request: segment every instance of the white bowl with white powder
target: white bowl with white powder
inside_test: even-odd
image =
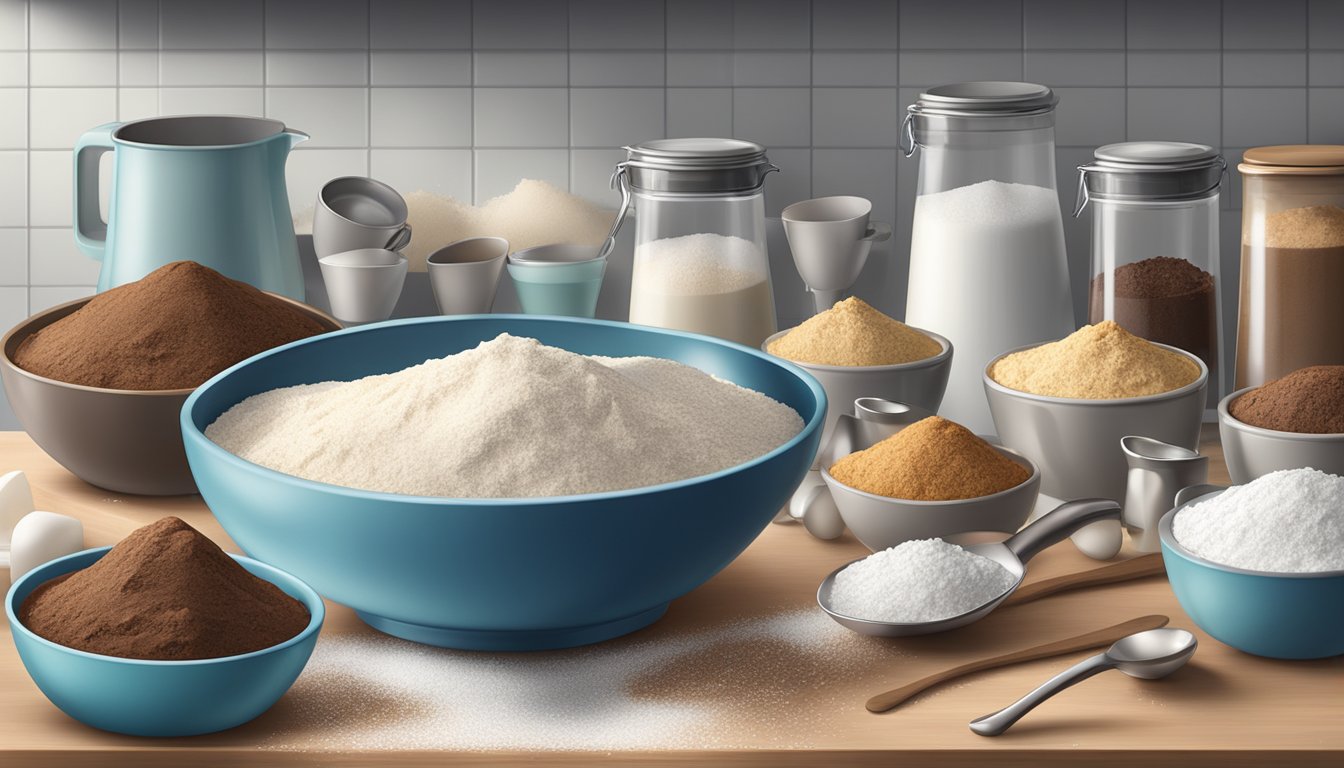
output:
[[[1183,609],[1204,631],[1226,644],[1252,654],[1287,659],[1320,658],[1344,654],[1344,510],[1344,478],[1307,468],[1273,472],[1246,484],[1199,496],[1168,512],[1158,524],[1168,579]]]

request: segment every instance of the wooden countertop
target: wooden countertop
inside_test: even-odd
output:
[[[1057,596],[998,612],[977,624],[945,635],[899,640],[857,639],[853,656],[831,653],[821,660],[799,653],[767,673],[751,663],[752,648],[722,648],[684,668],[723,680],[668,682],[696,695],[724,697],[740,715],[725,721],[706,744],[732,742],[742,746],[607,753],[615,763],[821,765],[843,762],[870,765],[1134,765],[1213,766],[1344,765],[1344,658],[1305,662],[1274,661],[1242,654],[1199,632],[1180,609],[1164,578],[1151,579]],[[503,764],[536,760],[582,766],[605,756],[593,753],[383,751],[346,749],[307,713],[320,689],[300,684],[260,719],[229,732],[190,739],[154,740],[117,736],[84,727],[50,705],[27,676],[8,637],[0,641],[0,766],[349,764]],[[1155,612],[1171,616],[1171,625],[1197,631],[1201,646],[1189,666],[1166,680],[1146,682],[1112,672],[1090,680],[1042,705],[1003,737],[987,740],[968,731],[967,721],[1006,704],[1086,654],[1044,660],[981,674],[930,691],[889,714],[873,715],[862,707],[867,696],[962,661],[1058,639]],[[852,537],[822,543],[797,526],[770,526],[736,562],[705,586],[673,604],[664,620],[620,643],[648,641],[789,610],[812,610],[816,584],[833,568],[866,552]],[[0,472],[21,468],[30,476],[38,507],[80,517],[90,546],[113,543],[133,529],[166,514],[178,515],[228,548],[235,549],[198,497],[156,499],[113,495],[80,482],[49,459],[23,433],[0,433]],[[1028,581],[1098,566],[1063,543],[1033,559]],[[343,607],[331,604],[322,637],[373,633]],[[1227,482],[1218,444],[1211,438],[1204,447],[1213,457],[1212,482]],[[344,717],[364,717],[357,708]]]

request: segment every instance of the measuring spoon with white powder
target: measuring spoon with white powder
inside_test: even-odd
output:
[[[1018,589],[1025,576],[1027,562],[1038,553],[1087,525],[1098,521],[1119,519],[1122,510],[1116,502],[1104,499],[1084,499],[1064,503],[1004,541],[987,543],[965,547],[966,551],[993,561],[1004,568],[1014,580],[1007,590],[977,607],[948,618],[917,622],[887,622],[845,615],[833,610],[831,596],[836,577],[839,573],[860,560],[845,564],[828,575],[818,589],[817,600],[820,607],[838,623],[861,634],[889,637],[913,636],[947,631],[970,624],[989,614]]]

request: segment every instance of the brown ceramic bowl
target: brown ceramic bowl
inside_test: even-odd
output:
[[[196,494],[196,487],[185,456],[179,419],[182,405],[194,389],[143,391],[97,388],[58,381],[33,374],[15,365],[14,354],[27,337],[83,307],[92,296],[53,307],[28,318],[9,331],[0,342],[4,352],[0,362],[0,380],[19,423],[42,449],[65,468],[88,483],[118,493],[149,495]],[[320,310],[276,294],[269,295],[294,306],[329,330],[341,329],[338,322]]]

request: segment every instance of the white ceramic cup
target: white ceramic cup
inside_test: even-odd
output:
[[[780,215],[796,266],[805,283],[814,292],[818,310],[829,308],[857,279],[867,260],[872,243],[888,240],[892,232],[889,224],[869,221],[872,205],[868,199],[854,196],[832,196],[801,201],[786,207]]]
[[[315,254],[320,258],[339,253],[362,249],[399,250],[410,242],[411,229],[407,222],[408,208],[400,194],[390,186],[371,178],[350,176],[336,178],[326,183],[320,190],[314,212],[312,231]]]
[[[435,251],[427,257],[427,271],[436,304],[441,315],[469,314],[484,314],[490,312],[510,247],[508,241],[499,237],[475,237],[457,241]]]
[[[391,250],[371,248],[347,251],[323,257],[319,262],[333,316],[344,323],[351,324],[378,322],[390,317],[400,297],[408,267],[406,256]]]

